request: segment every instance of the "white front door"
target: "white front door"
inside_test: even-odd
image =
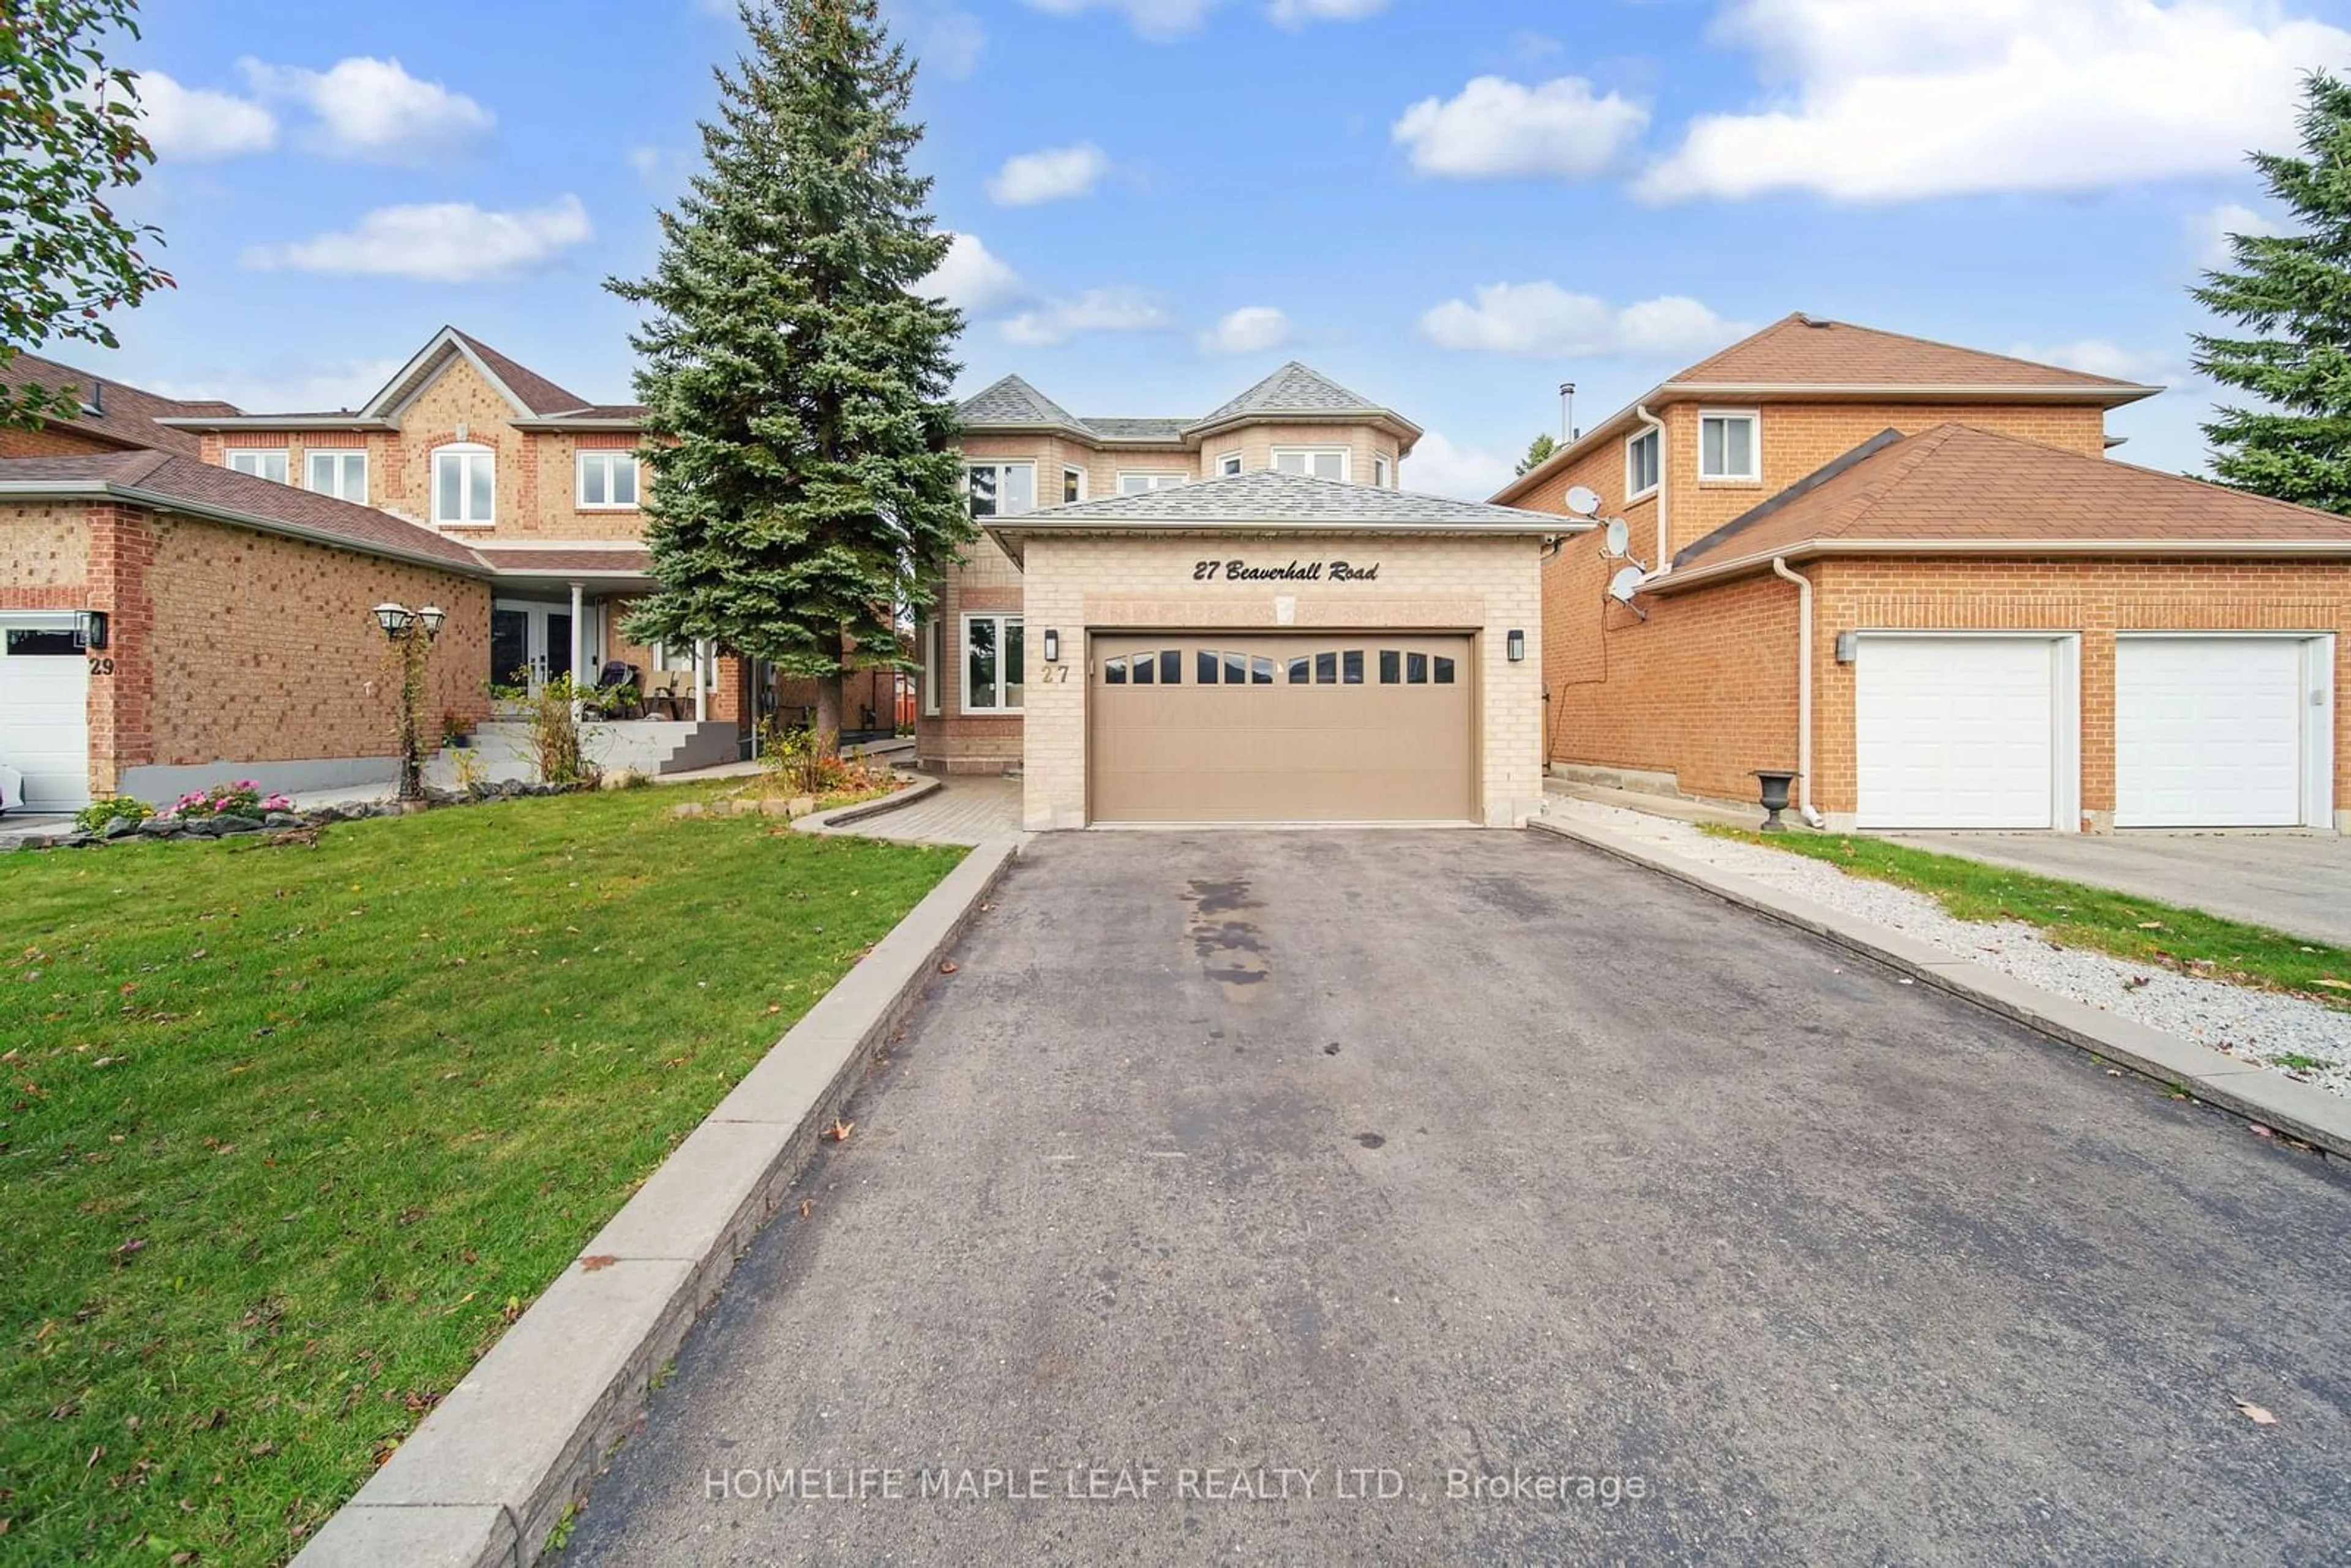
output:
[[[2304,822],[2309,727],[2325,716],[2308,698],[2313,687],[2306,665],[2313,641],[2281,636],[2120,636],[2116,641],[2116,788],[2115,822],[2117,827],[2224,827],[2294,826]]]
[[[23,809],[33,811],[73,811],[89,803],[88,704],[89,656],[76,642],[71,614],[0,613],[0,763],[22,774]]]
[[[1863,635],[1856,654],[1857,826],[1880,829],[2049,829],[2060,826],[2060,758],[2070,747],[2060,737],[2059,640],[2047,637]]]

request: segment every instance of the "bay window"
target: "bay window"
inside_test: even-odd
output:
[[[1037,508],[1037,470],[1034,463],[974,463],[967,465],[967,487],[971,518],[977,519],[1024,515]]]

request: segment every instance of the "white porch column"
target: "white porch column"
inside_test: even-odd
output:
[[[708,645],[705,639],[695,639],[694,654],[695,718],[697,724],[706,721],[707,716]]]
[[[583,592],[581,583],[576,580],[569,583],[570,607],[570,665],[572,685],[575,695],[572,704],[572,719],[576,723],[581,718],[583,701],[578,695],[584,684],[582,666],[584,657]]]

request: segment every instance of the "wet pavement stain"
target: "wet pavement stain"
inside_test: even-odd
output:
[[[1229,1000],[1249,1000],[1252,988],[1270,979],[1270,970],[1260,927],[1246,915],[1260,907],[1251,899],[1249,883],[1244,879],[1190,879],[1184,895],[1190,908],[1186,928],[1207,977],[1217,983]]]

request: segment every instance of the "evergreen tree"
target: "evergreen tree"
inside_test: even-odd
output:
[[[1516,465],[1515,475],[1522,476],[1540,466],[1556,453],[1559,444],[1547,434],[1539,434],[1531,442],[1524,457]]]
[[[627,621],[633,640],[678,643],[699,636],[819,682],[818,731],[838,737],[845,661],[908,663],[898,615],[930,602],[945,563],[971,538],[949,390],[959,312],[913,289],[942,262],[949,246],[925,209],[931,181],[907,169],[922,130],[906,119],[914,68],[877,19],[875,0],[741,0],[748,43],[734,72],[716,71],[720,110],[701,131],[705,164],[674,210],[660,214],[664,243],[652,277],[607,285],[649,311],[631,342],[643,358],[635,386],[648,408],[643,459],[655,472],[644,502],[656,588]]]
[[[2258,406],[2220,408],[2216,420],[2203,427],[2214,447],[2213,470],[2226,483],[2273,497],[2351,515],[2351,87],[2322,71],[2306,78],[2300,121],[2303,158],[2257,152],[2250,156],[2273,196],[2294,214],[2294,232],[2278,235],[2228,235],[2234,268],[2207,272],[2191,295],[2210,310],[2252,330],[2252,338],[2193,337],[2195,369],[2217,382],[2254,394]]]

